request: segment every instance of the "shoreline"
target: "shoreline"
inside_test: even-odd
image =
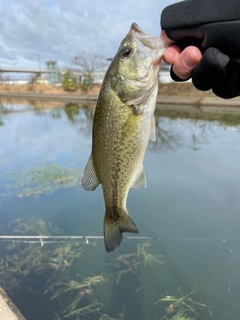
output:
[[[235,107],[240,107],[240,98],[227,99],[223,99],[216,97],[196,97],[188,96],[190,97],[184,96],[185,97],[178,96],[162,95],[158,95],[157,100],[157,104],[166,105],[185,105],[190,106],[188,105],[195,106],[215,106],[219,107],[223,106],[224,107],[228,106]],[[96,102],[99,95],[82,95],[60,94],[47,94],[29,93],[7,92],[0,92],[0,99],[3,98],[26,100],[54,101],[71,102]]]
[[[10,298],[2,287],[0,287],[0,316],[1,320],[26,320]]]

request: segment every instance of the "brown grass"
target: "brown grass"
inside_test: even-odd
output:
[[[164,96],[172,96],[191,97],[207,97],[205,96],[212,97],[216,97],[212,92],[211,90],[207,91],[200,91],[195,88],[191,82],[181,83],[174,82],[170,83],[159,83],[159,90],[158,94]]]
[[[101,85],[99,84],[93,84],[89,89],[87,93],[91,95],[98,95],[100,90]]]
[[[38,84],[34,84],[22,85],[18,85],[0,84],[0,92],[28,93],[45,94],[55,94],[62,95],[60,94],[79,95],[87,94],[92,95],[98,95],[100,88],[101,84],[93,84],[86,92],[80,88],[73,92],[64,91],[62,87],[55,86],[44,84]],[[193,97],[205,97],[207,96],[212,97],[216,96],[210,91],[200,91],[195,88],[190,82],[184,83],[179,83],[174,82],[170,83],[159,83],[159,95],[166,96],[170,96]]]
[[[45,84],[39,84],[35,83],[35,84],[22,85],[18,85],[0,84],[0,92],[7,92],[22,93],[26,93],[47,94],[62,94],[77,95],[86,94],[97,95],[100,89],[100,84],[93,84],[87,91],[81,90],[80,86],[76,91],[70,92],[66,91],[60,86],[56,86]]]
[[[23,93],[27,93],[46,94],[65,94],[68,93],[62,89],[64,88],[61,87],[48,85],[46,84],[38,84],[18,85],[14,85],[4,84],[0,84],[0,92],[6,92]],[[74,92],[76,94],[77,92],[78,91]]]

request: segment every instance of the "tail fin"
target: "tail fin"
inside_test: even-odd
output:
[[[104,218],[104,236],[105,248],[107,252],[111,252],[115,250],[120,244],[122,239],[122,233],[125,232],[134,233],[138,233],[138,230],[133,220],[132,219],[125,210],[118,210],[117,214],[113,211],[115,211],[114,208],[108,208],[106,214]]]

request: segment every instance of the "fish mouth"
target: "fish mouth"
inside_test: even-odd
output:
[[[130,29],[129,33],[134,37],[141,41],[143,45],[153,50],[154,50],[155,54],[156,57],[154,58],[153,63],[156,64],[161,61],[160,60],[160,59],[163,54],[165,50],[169,45],[164,41],[160,38],[154,37],[150,35],[144,31],[139,27],[137,23],[133,22]]]
[[[144,31],[139,27],[137,23],[133,22],[130,29],[130,33],[132,31],[134,31],[143,36],[150,36],[149,34]]]

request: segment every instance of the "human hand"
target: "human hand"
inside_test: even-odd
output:
[[[230,0],[226,1],[214,0],[191,0],[187,1],[183,1],[167,7],[163,10],[161,18],[161,26],[164,31],[161,35],[164,40],[169,44],[174,43],[165,51],[164,60],[166,62],[172,64],[171,75],[175,81],[180,81],[188,79],[192,76],[192,81],[196,88],[200,90],[207,90],[212,89],[215,94],[224,98],[231,98],[240,95],[240,9],[239,0]]]
[[[200,49],[194,46],[190,46],[186,47],[182,52],[179,46],[173,44],[173,41],[168,38],[165,31],[161,31],[161,39],[169,45],[164,54],[162,58],[165,63],[172,65],[171,73],[171,77],[176,81],[185,81],[191,78],[192,72],[194,68],[200,60],[202,56]]]

